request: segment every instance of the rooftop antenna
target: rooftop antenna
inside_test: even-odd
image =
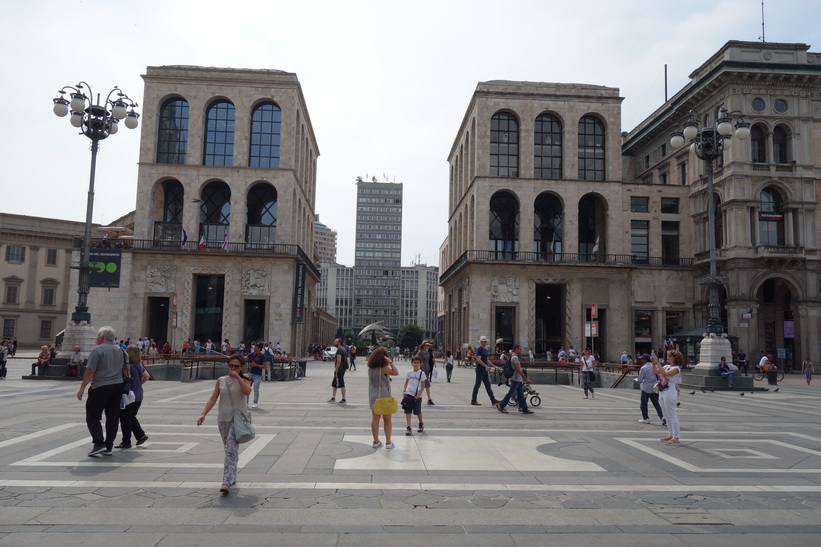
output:
[[[765,29],[764,8],[764,0],[761,0],[761,24],[762,30],[761,35],[759,38],[761,42],[766,42],[765,37]]]

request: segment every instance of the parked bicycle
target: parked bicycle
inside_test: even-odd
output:
[[[768,370],[763,370],[759,367],[753,374],[754,380],[759,381],[766,379],[769,371],[775,371],[777,374],[776,378],[778,382],[783,381],[785,376],[783,371],[779,369],[774,365],[770,365]]]

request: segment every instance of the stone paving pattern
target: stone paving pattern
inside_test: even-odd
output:
[[[199,429],[195,423],[214,382],[149,382],[139,417],[150,438],[143,447],[118,452],[109,458],[87,458],[91,444],[84,422],[84,405],[75,398],[78,382],[21,380],[31,361],[24,357],[10,361],[8,379],[0,383],[0,546],[54,545],[385,545],[659,545],[821,545],[821,443],[819,439],[820,386],[807,387],[801,375],[788,375],[777,392],[681,394],[682,445],[668,447],[657,440],[667,432],[659,423],[638,424],[639,391],[599,389],[595,399],[584,400],[578,386],[536,386],[543,401],[532,416],[494,411],[482,389],[479,407],[469,406],[474,371],[457,367],[450,385],[441,378],[433,383],[434,406],[423,405],[426,432],[405,437],[403,414],[394,415],[394,451],[371,449],[365,366],[348,373],[348,405],[325,404],[330,394],[331,364],[311,361],[303,381],[263,383],[259,409],[253,410],[258,437],[242,447],[238,484],[227,497],[220,494],[222,452],[213,412]],[[392,394],[399,394],[408,362],[400,361]],[[499,400],[505,388],[493,387]]]

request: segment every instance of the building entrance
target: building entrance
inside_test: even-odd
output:
[[[536,284],[535,321],[536,330],[534,338],[535,342],[534,352],[540,355],[544,355],[551,348],[555,354],[563,344],[564,322],[564,286],[555,284]]]
[[[171,341],[168,333],[169,311],[169,297],[148,297],[148,302],[145,327],[144,332],[146,332],[149,339],[154,340],[160,348],[167,341]]]
[[[224,275],[198,275],[196,279],[196,291],[194,317],[194,337],[204,343],[210,339],[218,346],[222,336],[222,323],[224,300]]]
[[[244,315],[243,340],[246,344],[246,347],[255,342],[262,342],[266,339],[264,335],[265,329],[265,314],[266,304],[265,300],[245,300],[244,305]]]

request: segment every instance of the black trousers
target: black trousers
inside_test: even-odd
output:
[[[144,437],[145,433],[140,424],[137,418],[137,414],[141,405],[142,401],[135,401],[124,408],[120,410],[120,423],[122,434],[122,442],[123,446],[131,446],[131,437],[133,433],[135,439],[138,440]]]
[[[112,449],[119,429],[120,404],[122,396],[123,383],[99,386],[89,390],[86,405],[86,422],[94,445],[105,444],[108,449]],[[103,437],[102,418],[104,412],[106,420],[105,428],[105,437]]]

